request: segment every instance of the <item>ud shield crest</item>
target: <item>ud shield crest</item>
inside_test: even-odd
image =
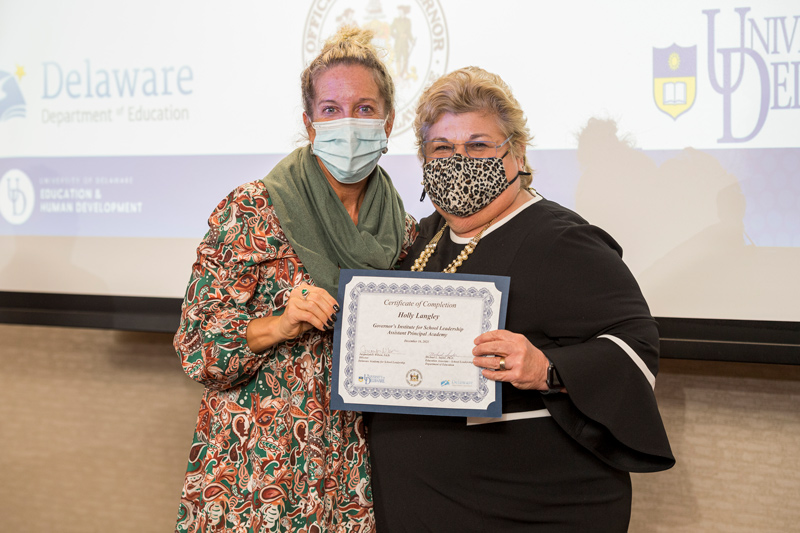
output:
[[[667,48],[653,48],[653,85],[655,102],[658,108],[675,119],[680,115],[689,110],[695,101],[696,91],[696,46],[681,47],[674,44]]]

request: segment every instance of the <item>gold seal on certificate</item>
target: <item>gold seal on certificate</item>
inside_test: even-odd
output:
[[[508,277],[436,273],[363,270],[341,270],[338,300],[342,310],[334,332],[334,343],[331,409],[457,416],[500,417],[501,413],[500,384],[486,379],[472,362],[474,339],[483,332],[504,328],[509,281]]]

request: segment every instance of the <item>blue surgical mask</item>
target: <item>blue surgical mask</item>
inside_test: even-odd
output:
[[[344,118],[330,121],[312,123],[316,133],[313,145],[313,153],[321,159],[325,166],[337,181],[347,184],[360,182],[372,172],[382,154],[385,153],[388,142],[384,126],[386,121],[381,119]]]

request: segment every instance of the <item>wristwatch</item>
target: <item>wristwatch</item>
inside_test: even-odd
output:
[[[549,361],[546,377],[546,383],[548,390],[543,393],[555,393],[559,392],[564,386],[558,373],[552,361]]]

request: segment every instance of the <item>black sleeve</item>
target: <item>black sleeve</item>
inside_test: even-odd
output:
[[[658,371],[658,330],[637,283],[622,260],[620,248],[611,237],[599,228],[586,224],[568,224],[559,228],[547,248],[536,261],[538,274],[533,281],[539,305],[537,310],[544,335],[554,342],[542,350],[556,368],[567,390],[566,394],[544,395],[545,404],[556,422],[575,439],[610,465],[628,471],[657,471],[672,467],[674,460],[654,395],[655,377]]]

